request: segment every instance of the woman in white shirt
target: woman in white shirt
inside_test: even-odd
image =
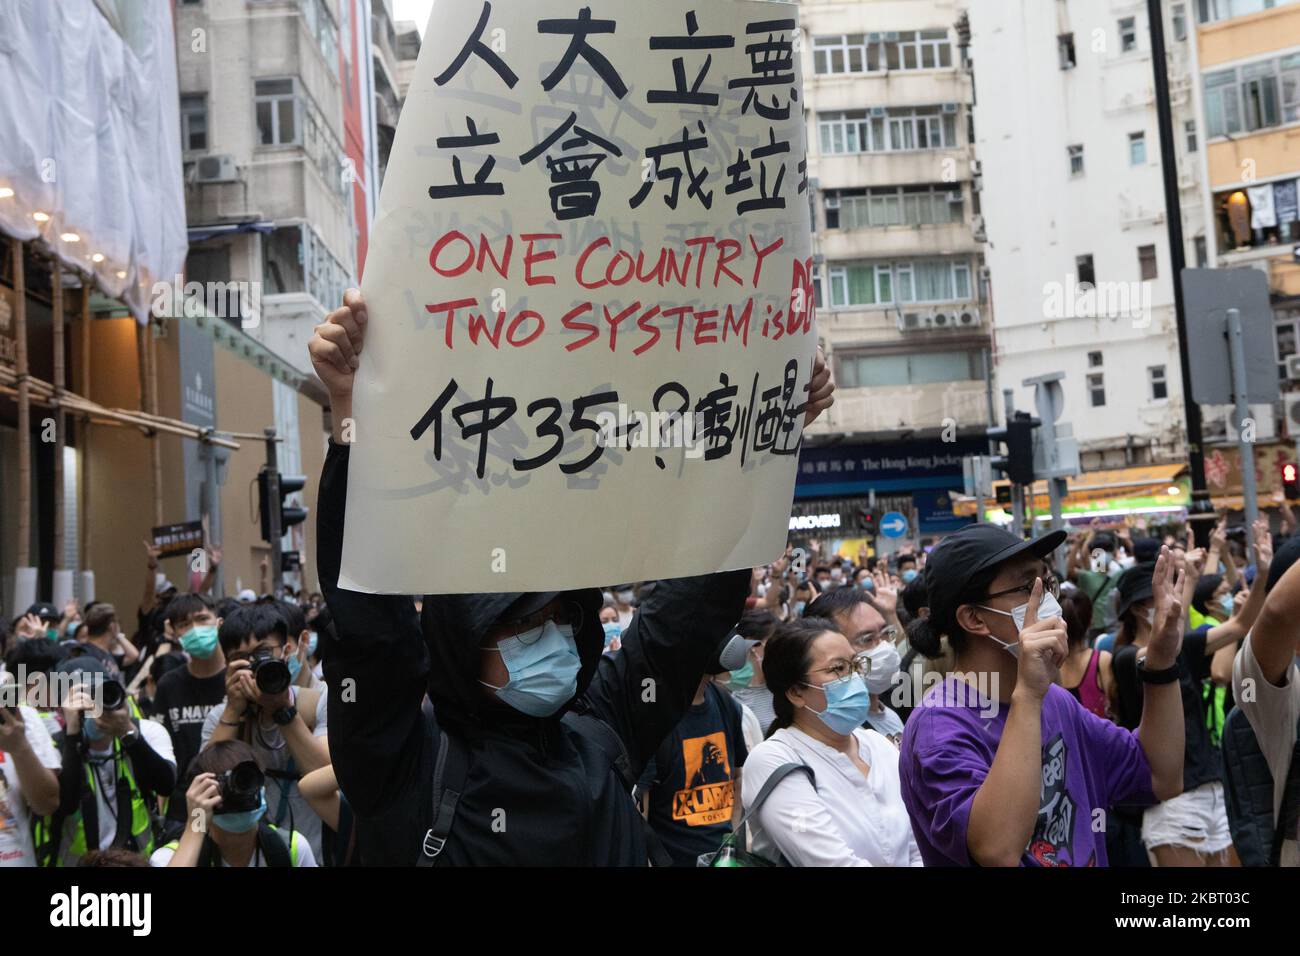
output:
[[[861,728],[871,703],[863,677],[870,664],[827,619],[807,618],[780,624],[766,644],[762,665],[764,677],[772,693],[776,719],[769,737],[749,754],[742,777],[742,801],[747,811],[770,774],[784,763],[802,763],[814,770],[815,785],[804,772],[791,773],[778,783],[750,820],[754,852],[771,860],[781,856],[793,866],[921,866],[921,859],[899,788],[899,750],[878,732]]]

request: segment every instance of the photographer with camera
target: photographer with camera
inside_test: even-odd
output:
[[[215,743],[196,756],[188,771],[190,780],[186,793],[188,822],[180,838],[157,849],[148,860],[153,867],[314,867],[318,864],[307,839],[298,831],[281,829],[267,822],[266,778],[251,747],[242,741],[227,740]]]
[[[74,866],[88,850],[116,847],[147,855],[153,851],[152,807],[157,797],[171,794],[176,771],[171,741],[165,729],[153,721],[142,720],[138,708],[120,683],[109,678],[101,661],[87,655],[63,660],[53,670],[57,683],[71,683],[62,700],[65,731],[58,807],[48,825],[49,842],[38,848],[43,865]]]
[[[222,623],[217,636],[227,663],[225,703],[210,710],[202,729],[202,746],[204,750],[223,741],[242,741],[250,746],[267,775],[268,819],[272,823],[301,833],[310,843],[314,859],[321,856],[321,820],[302,796],[297,781],[304,775],[330,763],[327,735],[327,707],[325,689],[294,686],[302,665],[298,650],[299,633],[291,633],[284,615],[275,605],[259,604],[236,608]]]

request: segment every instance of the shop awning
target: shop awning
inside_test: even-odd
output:
[[[1079,518],[1117,514],[1180,511],[1190,503],[1189,491],[1185,478],[1188,469],[1184,462],[1088,472],[1068,480],[1068,494],[1062,504],[1062,514]],[[1036,515],[1050,512],[1050,500],[1046,481],[1035,483],[1032,508]],[[974,515],[976,508],[974,498],[963,497],[954,499],[954,513],[960,516]],[[1004,509],[992,498],[985,501],[986,512]],[[1009,486],[1009,481],[994,482],[995,489]]]
[[[190,243],[199,243],[216,237],[244,233],[257,233],[268,234],[274,231],[276,225],[267,220],[245,222],[203,225],[188,228],[188,239]]]

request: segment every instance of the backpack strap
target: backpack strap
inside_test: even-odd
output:
[[[434,765],[432,795],[433,813],[431,825],[424,837],[420,854],[417,858],[417,866],[424,867],[435,866],[453,826],[457,806],[464,789],[468,771],[468,757],[464,743],[440,729],[438,736],[439,743]]]
[[[777,767],[767,778],[755,797],[753,802],[744,812],[733,833],[737,843],[743,847],[749,844],[748,823],[751,817],[763,804],[778,784],[791,774],[797,771],[806,773],[815,790],[816,788],[815,772],[804,763],[788,762]]]
[[[576,734],[591,739],[610,759],[626,790],[630,793],[639,780],[632,774],[631,762],[622,739],[614,729],[605,721],[589,712],[578,712],[571,710],[562,715],[561,722]]]
[[[625,789],[630,796],[639,781],[632,769],[631,761],[620,735],[605,721],[588,710],[583,701],[576,704],[582,710],[571,710],[562,715],[561,722],[573,732],[594,742],[610,760]],[[644,831],[650,864],[655,867],[671,867],[672,859],[648,820],[644,820]]]
[[[257,844],[263,855],[267,868],[291,868],[292,862],[289,847],[277,827],[267,822],[264,816],[258,822]],[[291,840],[296,835],[293,831],[289,831]]]

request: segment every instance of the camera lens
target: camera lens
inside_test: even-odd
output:
[[[255,660],[252,667],[256,684],[262,693],[270,695],[278,695],[287,690],[291,682],[291,676],[287,664],[279,659],[267,657]]]
[[[117,680],[110,679],[103,682],[102,689],[102,702],[104,711],[113,711],[122,707],[126,700],[126,692],[124,686]]]

